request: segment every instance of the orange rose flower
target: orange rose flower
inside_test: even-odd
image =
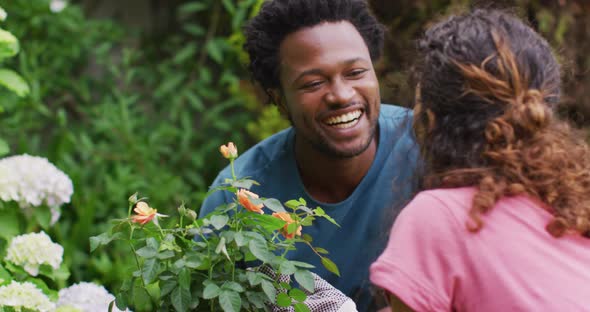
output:
[[[256,194],[245,189],[239,189],[237,193],[238,200],[241,205],[246,209],[253,212],[257,213],[264,214],[263,209],[262,211],[263,205],[264,204],[260,204],[256,205],[251,202],[250,198],[258,198],[260,197]]]
[[[219,149],[224,158],[229,159],[233,159],[237,158],[238,154],[237,148],[236,147],[233,142],[230,142],[226,145],[221,145]]]
[[[288,233],[287,229],[289,225],[295,222],[291,217],[290,213],[284,212],[276,212],[271,215],[286,222],[286,225],[281,229],[281,233],[285,238],[290,239],[294,238],[296,236],[294,235],[301,236],[301,234],[302,226],[299,226],[297,230],[293,233]]]
[[[166,217],[166,215],[158,214],[156,209],[152,208],[144,201],[140,201],[135,205],[134,212],[137,214],[132,216],[132,221],[144,225],[151,221],[156,217]]]

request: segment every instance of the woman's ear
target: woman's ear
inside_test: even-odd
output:
[[[435,128],[436,124],[436,119],[435,115],[431,109],[427,109],[426,108],[425,113],[427,117],[427,131],[429,132],[433,130]]]

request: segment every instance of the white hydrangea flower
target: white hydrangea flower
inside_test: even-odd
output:
[[[44,231],[37,233],[30,233],[14,237],[11,242],[7,250],[6,260],[23,267],[25,271],[33,276],[37,276],[39,272],[39,267],[43,264],[47,264],[56,269],[58,269],[62,262],[63,252],[64,251],[62,246],[52,242],[50,238]]]
[[[16,201],[22,209],[27,210],[45,203],[51,208],[52,216],[51,224],[55,223],[59,217],[59,206],[65,203],[69,203],[73,192],[73,184],[69,177],[49,162],[46,158],[27,155],[27,154],[13,156],[0,159],[0,199],[4,201]]]
[[[38,288],[33,283],[27,282],[20,283],[13,280],[9,285],[3,286],[0,287],[0,307],[4,306],[15,307],[17,311],[21,310],[18,308],[24,308],[36,310],[40,312],[45,312],[54,311],[55,307],[55,303],[51,302],[47,296]]]
[[[101,312],[108,311],[108,305],[116,298],[111,294],[102,286],[93,283],[85,282],[81,282],[81,283],[73,285],[67,288],[61,289],[59,292],[59,298],[57,304],[58,307],[67,306],[76,308],[86,312]],[[121,311],[115,305],[112,311]]]
[[[67,2],[63,0],[52,0],[50,3],[50,10],[54,13],[58,13],[62,11],[67,5]]]

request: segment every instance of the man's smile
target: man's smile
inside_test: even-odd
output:
[[[363,114],[361,110],[357,108],[357,110],[339,115],[330,117],[324,120],[324,123],[329,126],[338,128],[343,129],[352,127],[357,124]]]

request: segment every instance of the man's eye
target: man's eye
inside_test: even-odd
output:
[[[302,86],[302,89],[313,89],[319,87],[322,83],[322,81],[312,81],[314,82],[307,83]]]
[[[354,70],[350,72],[349,72],[348,76],[352,77],[356,77],[361,75],[365,73],[368,70],[366,69],[357,69],[355,70]]]

